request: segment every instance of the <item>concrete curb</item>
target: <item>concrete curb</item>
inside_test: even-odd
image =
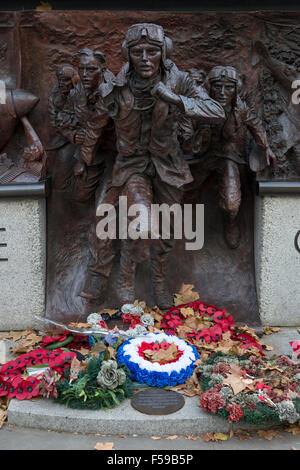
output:
[[[106,411],[80,410],[69,409],[63,405],[57,404],[50,400],[26,401],[12,400],[8,409],[8,423],[18,426],[64,432],[76,432],[86,434],[122,435],[157,436],[177,435],[182,436],[196,436],[209,432],[219,432],[228,433],[230,429],[230,424],[221,418],[204,412],[197,405],[197,397],[185,397],[185,406],[177,412],[169,415],[159,416],[152,416],[143,414],[132,408],[129,400],[125,400],[118,408]],[[256,426],[244,424],[237,424],[236,429],[256,430]]]

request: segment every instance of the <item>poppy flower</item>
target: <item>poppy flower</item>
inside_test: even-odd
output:
[[[23,382],[23,378],[19,375],[10,380],[9,383],[10,383],[7,396],[9,397],[7,398],[13,398],[16,396],[16,392],[19,387]]]
[[[213,306],[208,306],[206,310],[207,314],[212,315],[214,315],[217,311],[217,309]]]
[[[29,378],[30,379],[26,379],[23,384],[25,390],[26,398],[27,399],[35,397],[40,395],[41,393],[41,391],[39,387],[38,388],[39,382],[40,381],[35,380],[35,381]]]
[[[213,338],[211,339],[215,342],[218,341],[222,339],[222,329],[217,325],[214,326],[208,329],[208,334]]]
[[[159,351],[160,349],[160,348],[159,344],[154,344],[153,347],[154,352],[155,351]]]
[[[23,384],[23,383],[16,387],[16,390],[15,397],[20,400],[23,400],[27,398],[27,393]]]
[[[170,345],[168,343],[164,342],[161,343],[161,347],[163,350],[167,350],[168,349]]]
[[[7,395],[9,390],[10,385],[11,384],[7,381],[0,383],[0,396],[5,396]]]
[[[212,338],[208,328],[206,328],[202,330],[199,335],[199,338],[201,341],[204,341],[209,344],[212,342]],[[203,337],[203,340],[202,339]]]
[[[218,324],[223,323],[224,323],[224,319],[226,322],[226,317],[224,312],[218,310],[214,312],[213,317],[213,321]]]
[[[203,303],[199,305],[199,310],[202,312],[206,313],[208,308],[209,308],[209,306],[205,304],[204,305]]]

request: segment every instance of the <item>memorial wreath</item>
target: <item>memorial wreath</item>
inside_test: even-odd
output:
[[[198,366],[196,372],[203,392],[200,396],[199,403],[203,410],[225,418],[230,422],[237,422],[241,420],[255,425],[278,424],[285,422],[292,423],[298,422],[300,418],[300,365],[293,361],[287,356],[280,356],[276,358],[263,358],[252,355],[239,356],[223,354],[219,352],[212,355],[209,359]]]
[[[139,337],[127,340],[118,348],[117,359],[118,363],[126,365],[130,371],[132,380],[158,387],[172,386],[184,383],[193,373],[196,366],[195,361],[200,358],[195,347],[187,343],[182,339],[175,336],[162,333],[149,333]]]

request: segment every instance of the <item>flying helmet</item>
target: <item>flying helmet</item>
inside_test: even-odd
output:
[[[237,93],[239,93],[241,89],[242,85],[242,82],[240,76],[238,72],[234,67],[228,66],[215,66],[215,67],[211,69],[206,78],[206,85],[210,92],[210,84],[216,81],[221,79],[225,79],[232,82],[236,84]]]
[[[172,52],[173,48],[173,44],[171,39],[165,35],[162,26],[154,24],[148,23],[141,23],[139,24],[135,24],[129,28],[126,34],[125,39],[122,45],[122,53],[125,59],[129,61],[129,48],[139,43],[143,39],[152,44],[156,45],[162,49],[162,62],[165,67],[166,61],[170,56]]]

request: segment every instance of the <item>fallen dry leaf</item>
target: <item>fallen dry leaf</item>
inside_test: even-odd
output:
[[[92,327],[92,324],[80,322],[76,323],[77,322],[72,322],[67,325],[71,328],[84,329],[86,329]]]
[[[214,433],[212,432],[208,433],[206,433],[201,436],[202,440],[205,442],[215,441],[214,437]]]
[[[286,428],[285,429],[286,432],[290,432],[294,435],[296,435],[300,434],[300,424],[293,424],[291,425]]]
[[[81,349],[77,351],[82,354],[84,356],[88,355],[90,352],[90,350],[85,348],[81,348]]]
[[[213,441],[211,442],[224,441],[228,440],[229,436],[228,434],[221,433],[217,433],[209,432],[211,433],[207,433],[201,436],[202,440],[206,442]]]
[[[151,439],[155,440],[159,440],[163,438],[159,436],[151,436]]]
[[[263,330],[265,335],[270,335],[268,334],[276,333],[280,331],[280,328],[278,327],[274,327],[266,326],[268,327],[264,327]]]
[[[188,440],[192,440],[195,441],[199,439],[201,437],[199,436],[185,436]]]
[[[1,429],[3,425],[7,418],[7,410],[0,409],[0,429]]]
[[[105,309],[105,308],[98,312],[99,315],[101,315],[107,314],[111,317],[118,312],[118,309]]]
[[[70,367],[70,382],[71,382],[77,379],[78,377],[79,372],[85,369],[86,367],[86,362],[80,362],[75,356],[72,360]]]
[[[224,386],[225,385],[229,385],[232,389],[235,395],[247,388],[250,390],[255,391],[256,387],[255,385],[256,383],[254,380],[250,379],[244,379],[243,377],[241,368],[237,365],[235,364],[231,364],[230,367],[230,371],[227,376],[223,381]]]
[[[28,333],[28,330],[24,330],[26,331],[13,331],[7,332],[0,334],[0,339],[16,341],[20,340],[22,338],[26,337]]]
[[[258,430],[257,433],[259,436],[260,437],[268,440],[272,440],[274,437],[281,438],[283,437],[280,435],[279,435],[278,431],[271,429],[269,430]]]
[[[134,306],[138,306],[142,308],[144,311],[147,307],[146,302],[144,301],[140,301],[136,299],[133,304]]]
[[[108,345],[107,350],[109,354],[110,359],[116,359],[117,350],[110,346],[109,347]]]
[[[194,286],[195,285],[189,284],[182,284],[180,289],[179,292],[174,295],[174,306],[176,306],[189,303],[195,301],[199,299],[199,295],[197,292],[193,292]]]
[[[173,435],[171,436],[167,436],[166,439],[169,440],[173,440],[178,438],[178,435]]]
[[[163,331],[161,330],[156,327],[151,326],[147,329],[151,332],[154,333],[160,333]]]
[[[101,443],[103,442],[99,442],[95,445],[94,449],[97,450],[111,450],[114,448],[114,444],[113,442]]]
[[[263,343],[263,348],[268,351],[271,351],[275,349],[271,346],[264,344]]]
[[[99,353],[105,351],[106,349],[106,347],[102,341],[98,341],[90,350],[91,351],[89,351],[92,356],[97,356],[98,358]]]
[[[22,332],[22,335],[19,340],[16,346],[10,348],[10,351],[15,354],[20,354],[32,351],[32,350],[36,349],[36,345],[42,342],[43,337],[40,335],[36,334],[34,330],[30,329],[26,330],[26,331]]]
[[[165,351],[164,349],[160,349],[157,351],[150,350],[145,350],[144,353],[147,359],[151,360],[152,362],[156,362],[163,363],[172,361],[177,358],[178,354],[178,351],[176,346],[174,343],[170,343],[172,344]]]
[[[229,439],[229,435],[228,434],[220,433],[215,433],[214,436],[217,441],[220,440],[225,441]]]
[[[190,316],[194,316],[195,314],[194,310],[191,308],[190,307],[186,308],[182,307],[180,310],[180,311],[186,318]]]
[[[250,433],[246,431],[242,430],[238,430],[236,431],[235,432],[235,436],[239,438],[239,440],[244,440],[251,439],[252,437]]]

